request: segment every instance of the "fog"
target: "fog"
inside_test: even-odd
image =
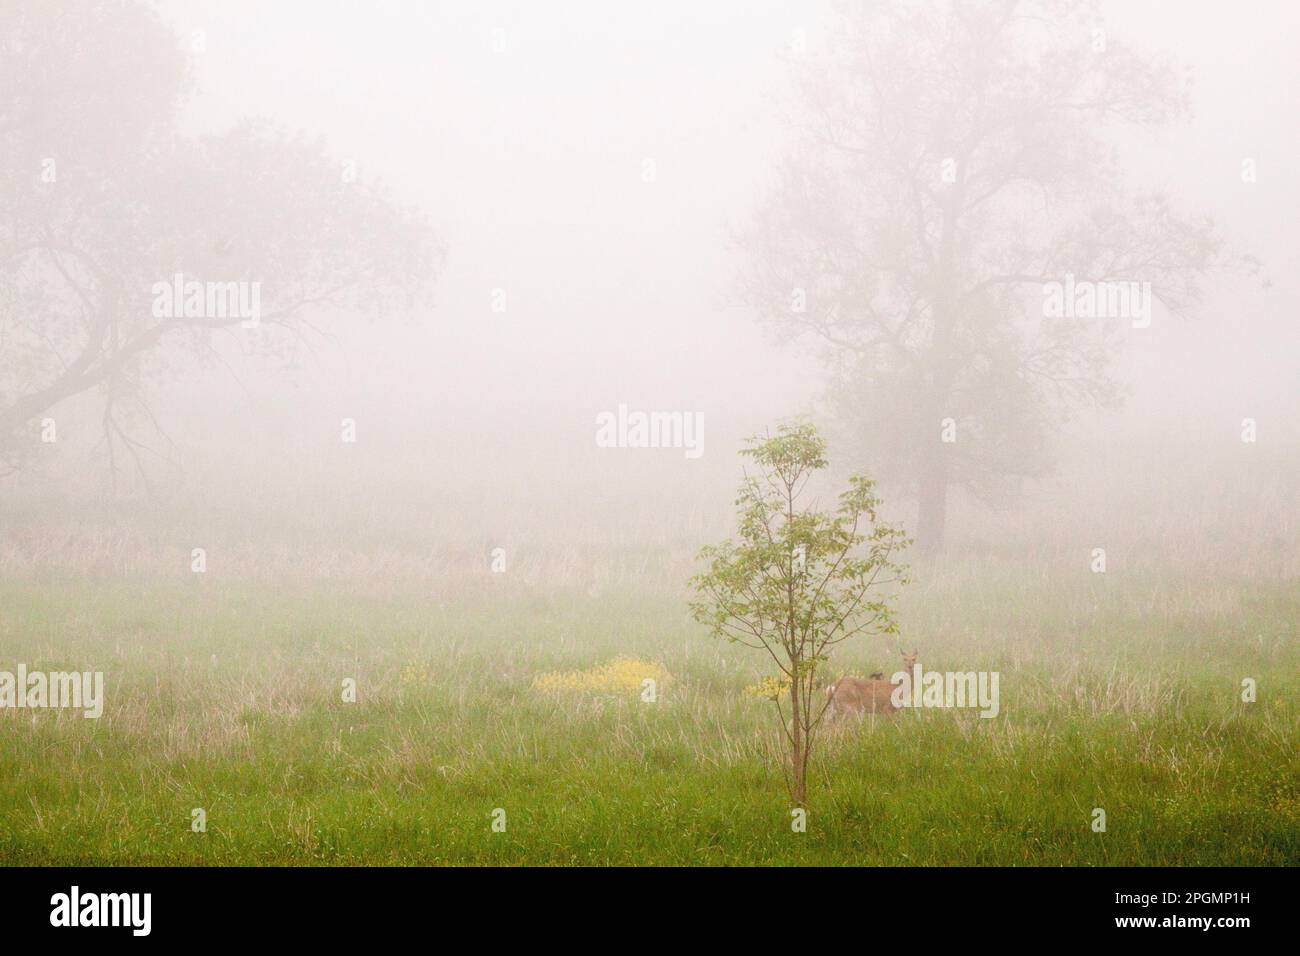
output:
[[[836,469],[890,470],[888,456],[845,439],[855,427],[836,417],[818,342],[772,332],[739,288],[752,252],[744,237],[794,152],[801,112],[791,78],[837,38],[833,6],[824,4],[258,3],[162,2],[156,11],[189,63],[189,87],[176,112],[176,136],[222,135],[250,115],[322,143],[327,155],[425,217],[437,249],[415,301],[365,317],[343,308],[310,314],[312,328],[288,352],[267,357],[237,328],[214,334],[206,362],[177,354],[163,377],[140,371],[141,391],[157,426],[137,414],[128,429],[139,454],[106,460],[96,388],[42,410],[59,422],[58,444],[40,445],[34,419],[25,422],[27,451],[3,481],[8,557],[16,566],[52,555],[21,535],[44,526],[89,528],[106,521],[136,547],[165,556],[203,535],[266,554],[311,539],[314,554],[371,549],[472,565],[497,543],[526,553],[559,550],[581,564],[612,561],[680,583],[696,546],[728,530],[740,439],[798,414],[826,423]],[[990,507],[952,489],[949,554],[998,538],[1029,550],[1065,535],[1064,550],[1091,547],[1098,525],[1142,541],[1154,568],[1187,557],[1182,543],[1202,541],[1208,524],[1232,529],[1207,562],[1260,556],[1269,574],[1293,569],[1300,438],[1298,288],[1289,260],[1297,246],[1297,73],[1290,3],[1105,3],[1108,35],[1154,55],[1176,56],[1193,78],[1190,117],[1166,127],[1106,133],[1128,184],[1166,190],[1179,210],[1211,216],[1229,246],[1262,262],[1261,275],[1233,268],[1205,276],[1200,304],[1186,320],[1157,307],[1150,328],[1121,329],[1112,379],[1128,396],[1115,408],[1074,401],[1070,420],[1052,431],[1051,467]],[[705,425],[698,459],[674,449],[599,449],[596,416],[620,407],[697,414]],[[222,230],[275,229],[276,210],[265,193],[250,193],[248,209],[228,208]],[[914,526],[912,491],[886,480],[888,504]],[[202,184],[178,187],[176,207],[201,206]],[[39,384],[40,371],[14,378],[11,398]],[[542,586],[573,583],[553,569],[535,577]],[[17,362],[13,336],[0,343],[0,360]],[[76,4],[33,16],[78,18]],[[1255,443],[1240,440],[1245,418],[1258,423]],[[340,442],[342,420],[355,421],[355,442]],[[1243,182],[1245,159],[1256,162],[1257,181]]]
[[[1300,496],[1299,63],[1293,1],[945,0],[490,3],[465,0],[0,0],[0,866],[228,866],[586,865],[1053,866],[1284,866],[1300,859]],[[1051,892],[1071,926],[1109,922],[1078,905],[1135,910],[1103,881],[1095,893]],[[248,893],[242,875],[231,913],[264,898],[284,913],[320,911],[276,892]]]

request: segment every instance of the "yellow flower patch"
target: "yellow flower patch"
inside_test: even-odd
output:
[[[577,692],[613,694],[639,694],[643,689],[645,680],[654,680],[657,694],[662,692],[672,676],[661,663],[628,657],[620,657],[614,660],[585,670],[545,672],[534,677],[532,687],[538,691],[552,693]]]
[[[744,688],[742,692],[745,697],[752,699],[775,700],[785,695],[788,691],[790,682],[788,677],[783,676],[779,679],[771,676],[765,677],[757,683]]]

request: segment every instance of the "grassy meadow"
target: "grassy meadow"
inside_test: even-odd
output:
[[[95,577],[31,573],[0,578],[0,669],[104,670],[107,704],[99,721],[68,711],[0,711],[0,862],[10,864],[716,864],[1022,865],[1291,864],[1300,860],[1300,641],[1300,592],[1288,582],[1242,579],[1212,586],[1193,576],[1103,574],[988,559],[921,570],[899,607],[906,634],[927,668],[1001,672],[1001,715],[984,721],[972,711],[919,711],[864,722],[828,736],[817,765],[806,833],[793,833],[777,760],[773,704],[746,692],[766,671],[756,652],[711,640],[686,616],[685,593],[666,588],[538,589],[490,573],[443,593],[396,586],[362,593],[337,583],[274,584],[218,575]],[[538,675],[586,669],[623,658],[654,662],[668,672],[654,703],[643,703],[635,688],[539,688]],[[897,651],[874,641],[847,648],[835,669],[852,673],[897,669]],[[1258,702],[1239,700],[1244,677],[1258,682]],[[207,833],[191,832],[191,809],[206,810]],[[1090,829],[1094,806],[1107,811],[1106,833]],[[357,703],[342,702],[343,679],[357,680]],[[506,832],[491,829],[495,808],[506,810]]]
[[[1085,1],[543,4],[0,0],[0,448],[0,866],[1292,866],[1300,864],[1300,372],[1297,185],[1284,174],[1295,147],[1297,5]],[[860,703],[887,698],[885,686],[841,677],[890,679],[913,650],[927,674],[999,676],[996,717],[975,706],[856,716],[820,727],[807,778],[787,790],[784,719],[764,691],[781,688],[766,649],[717,640],[692,600],[713,600],[766,636],[799,625],[833,646],[829,663],[805,640],[784,669]],[[103,711],[16,704],[19,673],[103,675]],[[1015,935],[1026,900],[1010,898],[997,914]],[[903,915],[865,897],[882,935]],[[53,922],[81,914],[51,899]]]

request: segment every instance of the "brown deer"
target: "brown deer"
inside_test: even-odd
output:
[[[840,678],[827,687],[827,715],[832,721],[846,714],[878,713],[884,715],[892,715],[899,709],[891,699],[896,686],[879,672],[868,679],[846,676]],[[904,669],[911,675],[916,664],[918,655],[916,650],[903,653]]]

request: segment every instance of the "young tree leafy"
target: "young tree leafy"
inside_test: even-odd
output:
[[[904,532],[881,521],[872,479],[853,475],[835,510],[827,513],[806,502],[810,480],[827,466],[824,441],[810,423],[794,423],[780,426],[775,435],[752,437],[742,453],[754,462],[758,472],[746,475],[738,491],[738,539],[702,549],[699,556],[709,567],[691,580],[698,597],[691,605],[693,616],[716,636],[767,653],[779,671],[778,681],[789,691],[789,715],[776,694],[774,698],[788,752],[786,779],[791,799],[799,806],[806,802],[808,769],[827,703],[815,696],[819,672],[836,646],[855,637],[896,632],[896,623],[886,599],[893,586],[906,581],[906,569],[895,560],[908,541]]]

